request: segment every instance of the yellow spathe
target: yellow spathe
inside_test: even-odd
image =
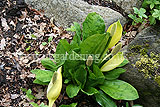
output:
[[[49,84],[47,90],[47,97],[49,101],[49,107],[52,107],[55,101],[59,96],[62,88],[62,77],[61,70],[62,72],[62,67],[58,68],[59,69],[55,72],[54,73],[52,79]]]
[[[125,58],[123,57],[123,53],[121,52],[119,52],[115,55],[101,67],[101,71],[104,72],[110,71],[111,70],[117,67],[123,62]]]
[[[109,26],[108,30],[106,31],[109,32],[111,34],[112,38],[109,44],[108,48],[112,48],[117,42],[118,44],[118,42],[121,38],[123,29],[121,23],[120,25],[120,21],[118,21]]]

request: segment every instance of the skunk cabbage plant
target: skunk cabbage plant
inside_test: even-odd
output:
[[[113,23],[106,31],[105,24],[103,18],[99,15],[94,12],[93,13],[89,13],[87,17],[83,23],[81,27],[78,23],[74,22],[74,25],[65,30],[76,32],[71,43],[64,39],[60,40],[58,45],[54,54],[54,61],[48,58],[41,61],[46,70],[33,70],[32,73],[36,74],[36,78],[34,82],[42,85],[49,84],[47,92],[47,96],[49,100],[49,105],[51,107],[54,102],[59,95],[62,87],[62,76],[66,87],[66,92],[69,98],[75,97],[80,91],[90,96],[94,96],[95,100],[103,107],[116,107],[114,100],[134,100],[139,97],[136,89],[128,83],[118,79],[119,76],[127,70],[120,68],[129,63],[127,59],[125,59],[121,51],[122,43],[118,43],[121,38],[123,29],[119,21]],[[60,75],[62,71],[63,76]]]

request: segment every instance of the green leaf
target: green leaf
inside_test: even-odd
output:
[[[47,69],[52,71],[56,71],[57,70],[57,66],[56,65],[52,60],[48,58],[45,58],[41,60],[41,64]]]
[[[117,107],[115,103],[111,98],[101,91],[98,91],[100,92],[94,95],[96,99],[96,100],[99,104],[100,105],[103,107]]]
[[[126,59],[124,59],[124,61],[117,67],[122,67],[129,63],[130,62]]]
[[[98,91],[96,88],[90,87],[85,88],[84,90],[80,90],[85,94],[89,95],[93,95],[99,92]]]
[[[147,8],[148,2],[147,4],[147,0],[144,0],[142,4],[143,9],[144,8]]]
[[[33,38],[38,38],[33,34],[31,34],[32,39]]]
[[[136,104],[131,107],[144,107],[142,105]]]
[[[127,83],[123,81],[119,80],[114,80],[108,81],[106,80],[103,85],[100,85],[99,88],[104,91],[104,92],[110,96],[114,99],[119,100],[134,100],[138,98],[139,98],[137,91],[134,87]]]
[[[82,66],[84,65],[85,67],[85,62],[82,57],[78,54],[76,52],[72,51],[73,52],[69,52],[69,54],[68,54],[66,59],[67,59],[64,64],[63,67],[64,68],[63,75],[64,77],[70,80],[72,79],[74,82],[74,73],[79,67],[79,66],[83,65]]]
[[[120,75],[121,74],[125,72],[126,72],[126,70],[121,68],[116,68],[118,69],[115,69],[105,73],[104,76],[105,74],[105,79],[109,80],[113,80],[118,78]]]
[[[49,107],[46,105],[42,102],[40,105],[40,106],[36,103],[34,102],[30,102],[32,103],[28,103],[30,104],[34,107]]]
[[[26,51],[29,51],[31,47],[30,45],[27,49],[26,47]]]
[[[50,82],[50,81],[52,77],[54,72],[45,70],[36,69],[31,71],[33,74],[36,74],[36,79],[37,79],[43,82]]]
[[[77,105],[77,103],[73,103],[69,105],[62,105],[58,107],[76,107]]]
[[[39,107],[39,105],[38,104],[34,102],[30,102],[29,104],[30,104],[34,107]]]
[[[36,78],[33,82],[33,83],[43,85],[48,85],[50,83],[48,82],[43,82],[37,79]]]
[[[145,17],[143,18],[148,18],[146,14],[145,16],[146,10],[147,9],[141,8],[140,7],[140,12],[139,16],[140,18]]]
[[[135,21],[137,19],[136,15],[130,14],[127,16],[129,17]]]
[[[71,51],[72,50],[77,52],[77,49],[79,53],[80,49],[78,42],[79,43],[77,39],[77,35],[75,33],[75,37],[74,35],[72,42],[70,43],[71,47]]]
[[[70,31],[76,32],[76,33],[73,40],[72,40],[71,44],[73,44],[73,42],[77,43],[79,46],[81,42],[81,30],[80,25],[76,22],[74,22],[74,26],[70,26],[72,27],[65,30]]]
[[[105,34],[97,34],[93,35],[89,37],[84,41],[82,42],[80,46],[81,52],[81,54],[88,54],[101,55],[105,49],[107,44],[107,42],[109,38],[109,36]]]
[[[40,107],[49,107],[46,105],[42,102],[40,105]]]
[[[47,42],[42,42],[43,47],[44,46],[47,45]]]
[[[74,74],[74,77],[78,85],[81,86],[82,90],[86,82],[87,76],[87,72],[84,67],[86,66],[80,66],[76,71]]]
[[[144,14],[146,13],[146,9],[142,8],[139,9],[139,10],[135,7],[133,7],[134,11],[134,13],[138,15],[142,20],[143,16],[145,18],[149,18]]]
[[[154,3],[156,4],[160,4],[160,2],[156,0],[155,1]]]
[[[123,54],[124,53],[120,52],[115,55],[101,67],[101,71],[104,72],[110,71],[111,70],[119,66],[124,60]]]
[[[154,9],[154,13],[151,15],[159,20],[160,20],[160,10]]]
[[[72,98],[77,95],[80,89],[80,87],[76,85],[70,84],[66,87],[66,92],[70,99],[71,98]]]
[[[145,1],[147,5],[148,3],[150,5],[150,9],[153,9],[155,6],[156,5],[160,4],[160,2],[156,0],[147,0]]]
[[[52,60],[48,58],[45,58],[41,60],[41,64],[47,69],[52,71],[56,71],[57,70],[57,66],[56,65]]]
[[[129,103],[127,101],[126,103],[126,107],[129,107]]]
[[[53,38],[51,35],[48,39],[48,42],[51,42]]]
[[[134,21],[137,23],[141,23],[145,20],[144,19],[138,18]]]
[[[69,79],[65,79],[64,83],[67,84],[71,81]]]
[[[65,53],[70,51],[70,45],[67,40],[63,39],[61,40],[60,41],[56,49],[56,54],[65,54]]]
[[[32,95],[32,92],[30,88],[28,91],[27,89],[26,96],[31,100],[36,99],[36,97]]]
[[[60,41],[56,49],[56,53],[53,55],[55,59],[54,60],[56,61],[56,65],[58,66],[62,66],[60,65],[64,64],[66,56],[66,52],[69,52],[71,48],[69,42],[68,44],[67,40],[64,39],[60,40]]]
[[[154,4],[153,2],[150,6],[150,9],[153,9],[155,5]]]
[[[100,70],[98,66],[94,64],[93,65],[93,72],[89,71],[89,74],[88,79],[86,83],[86,88],[89,87],[94,87],[100,84],[103,84],[105,78],[103,74]]]
[[[149,20],[151,25],[155,25],[156,24],[156,20],[153,16],[149,16]]]
[[[24,92],[27,92],[27,89],[23,88],[20,89]]]
[[[94,13],[89,13],[84,22],[83,23],[83,41],[88,38],[88,37],[93,35],[96,34],[101,34],[105,33],[105,24],[103,18],[99,15],[97,13],[93,12]]]
[[[139,14],[139,12],[138,8],[134,7],[133,6],[134,12],[135,14]]]

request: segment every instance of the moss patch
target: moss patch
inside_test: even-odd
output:
[[[159,64],[160,66],[159,60],[160,60],[159,56],[154,54],[155,53],[150,53],[150,55],[141,55],[140,60],[138,60],[135,64],[135,65],[138,69],[138,71],[145,73],[146,78],[147,77],[151,77],[154,78],[158,75],[159,75],[160,72],[158,71],[159,69]]]
[[[155,81],[160,85],[160,76],[156,76],[158,77],[155,77]]]
[[[143,72],[144,73],[146,78],[149,78],[154,79],[160,86],[160,54],[156,54],[152,52],[149,53],[147,48],[145,48],[149,46],[146,45],[142,46],[140,45],[137,45],[130,47],[130,51],[131,51],[128,55],[127,53],[127,57],[133,56],[131,57],[133,58],[134,56],[137,57],[138,60],[134,63],[136,64],[132,64],[133,66],[137,68],[139,72]],[[138,58],[137,56],[138,54]]]

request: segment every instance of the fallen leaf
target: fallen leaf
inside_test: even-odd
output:
[[[6,45],[6,44],[4,37],[1,41],[0,46],[0,50],[4,50]]]

